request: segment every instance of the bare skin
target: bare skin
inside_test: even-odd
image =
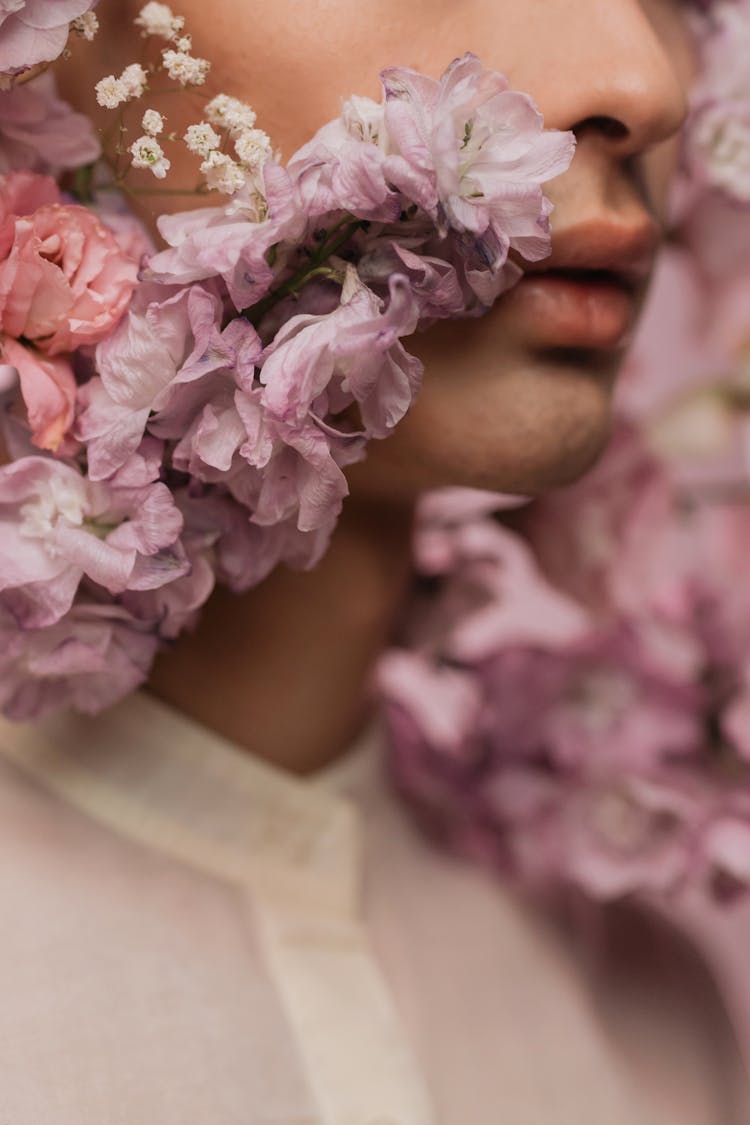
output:
[[[326,560],[313,572],[301,575],[281,570],[243,598],[218,595],[212,600],[196,633],[183,638],[159,660],[150,684],[154,693],[253,752],[294,772],[310,773],[340,755],[366,714],[370,672],[389,635],[408,586],[411,512],[421,490],[452,484],[534,494],[573,480],[593,462],[607,441],[613,385],[625,349],[622,338],[589,350],[551,336],[547,317],[521,316],[511,300],[503,298],[482,321],[445,324],[410,342],[426,363],[425,386],[413,410],[389,440],[372,444],[370,456],[350,474],[352,494]],[[549,127],[575,130],[580,144],[571,170],[547,188],[554,203],[554,242],[570,255],[577,239],[595,249],[609,239],[642,244],[649,260],[663,222],[693,68],[684,0],[495,0],[379,0],[365,7],[343,0],[301,5],[297,0],[212,0],[186,0],[178,6],[194,36],[195,51],[214,60],[212,87],[253,102],[259,122],[287,156],[338,110],[339,98],[355,92],[378,97],[377,73],[386,65],[408,65],[437,76],[453,58],[468,48],[536,99]],[[103,35],[79,52],[67,76],[67,95],[90,111],[92,83],[141,56],[132,20],[139,3],[111,4]],[[191,104],[171,96],[149,99],[178,134],[200,117],[200,98]],[[142,197],[143,217],[194,204],[194,200]],[[170,182],[195,183],[195,162],[187,154]],[[634,316],[646,293],[646,269],[634,299]]]

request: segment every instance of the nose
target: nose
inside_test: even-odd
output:
[[[684,123],[688,110],[687,37],[679,44],[682,16],[675,7],[668,18],[663,0],[551,0],[543,42],[548,45],[537,58],[539,103],[548,126],[573,130],[579,135],[592,132],[616,157],[632,157],[673,136]],[[550,18],[562,21],[557,35],[549,22]]]

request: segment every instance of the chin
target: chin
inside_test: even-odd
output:
[[[428,489],[455,486],[534,496],[571,484],[593,466],[608,444],[612,423],[612,393],[617,367],[612,358],[578,357],[566,353],[532,361],[470,387],[452,381],[430,386],[429,377],[414,408],[386,441],[371,443],[366,460],[349,472],[353,494],[409,499]]]

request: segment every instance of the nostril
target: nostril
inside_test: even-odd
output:
[[[616,118],[605,115],[593,115],[581,121],[572,128],[574,133],[579,140],[586,133],[593,132],[612,140],[623,140],[629,136],[629,131],[626,125]]]

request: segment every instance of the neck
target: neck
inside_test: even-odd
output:
[[[373,666],[388,640],[409,584],[412,510],[348,502],[325,558],[312,572],[299,573],[280,567],[262,584],[242,597],[220,590],[213,595],[197,629],[183,637],[157,660],[150,686],[153,694],[247,750],[292,772],[306,774],[337,760],[364,723],[369,711],[368,687]]]

